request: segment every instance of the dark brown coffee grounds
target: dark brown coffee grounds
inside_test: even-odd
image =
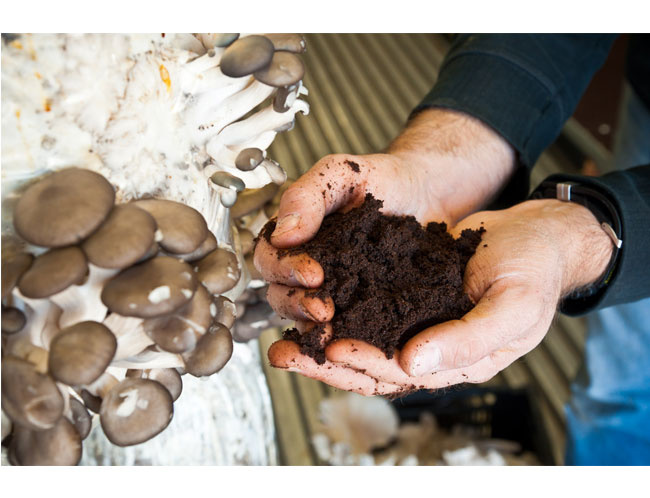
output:
[[[345,162],[355,173],[359,173],[360,171],[360,167],[356,162],[348,160],[345,161]]]
[[[399,217],[380,214],[383,202],[368,194],[361,206],[346,213],[334,213],[325,218],[319,231],[313,239],[305,244],[278,252],[278,258],[291,254],[307,253],[323,267],[325,277],[323,286],[311,294],[321,298],[332,297],[336,311],[332,321],[333,339],[353,338],[365,341],[381,349],[389,358],[414,335],[425,327],[461,317],[473,307],[472,303],[463,290],[463,275],[466,264],[480,242],[484,227],[477,230],[464,230],[456,241],[446,230],[446,224],[431,222],[424,229],[413,216]],[[295,328],[286,331],[284,337],[299,343],[302,353],[311,356],[321,365],[325,360],[321,337],[323,326],[301,335]],[[263,229],[260,235],[269,241],[276,224],[272,220]]]

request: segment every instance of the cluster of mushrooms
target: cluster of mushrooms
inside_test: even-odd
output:
[[[229,101],[229,109],[251,105],[272,97],[271,106],[229,126],[212,123],[220,132],[205,144],[211,160],[203,171],[231,223],[214,228],[214,220],[185,204],[158,197],[146,197],[124,201],[105,177],[88,169],[71,167],[52,172],[29,185],[16,202],[12,218],[16,234],[27,244],[27,251],[2,251],[2,439],[13,465],[76,465],[82,456],[82,440],[89,434],[95,412],[108,439],[119,447],[142,443],[163,431],[173,418],[173,402],[181,395],[183,374],[204,377],[217,373],[229,360],[233,351],[233,339],[244,343],[278,322],[264,298],[265,285],[252,264],[253,239],[277,207],[282,190],[288,185],[286,173],[276,162],[266,158],[265,149],[277,132],[290,129],[299,106],[294,105],[303,90],[304,65],[297,55],[305,50],[304,39],[297,35],[271,35],[195,34],[207,51],[188,64],[204,71],[216,68],[229,79],[255,79]],[[268,131],[256,136],[257,148],[244,140],[252,120]],[[248,287],[234,302],[223,295],[250,276]]]

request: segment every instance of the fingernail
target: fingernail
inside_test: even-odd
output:
[[[305,316],[307,319],[315,322],[319,322],[319,320],[313,316],[313,315],[307,307],[304,301],[305,300],[301,300],[299,304],[299,307],[301,311]]]
[[[440,349],[435,346],[429,345],[426,347],[422,348],[413,361],[412,372],[414,376],[421,376],[435,371],[440,364],[442,359],[442,355]]]
[[[300,222],[300,215],[296,214],[290,214],[280,218],[277,222],[276,227],[272,235],[277,237],[296,228]]]
[[[310,287],[308,282],[306,278],[297,270],[293,270],[292,272],[293,276],[295,279],[301,286],[306,287]]]

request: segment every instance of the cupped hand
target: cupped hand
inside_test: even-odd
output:
[[[332,343],[325,349],[327,361],[322,365],[299,353],[297,344],[281,340],[270,347],[269,358],[274,366],[298,372],[337,387],[366,395],[395,394],[415,389],[435,389],[464,382],[477,383],[486,381],[539,344],[548,330],[559,302],[569,292],[596,281],[603,273],[611,256],[612,244],[593,215],[580,205],[553,200],[526,201],[508,210],[477,213],[468,217],[451,230],[456,237],[463,229],[483,226],[486,230],[474,256],[469,260],[464,279],[465,290],[477,305],[463,317],[425,329],[407,342],[390,360],[377,348],[358,340],[342,339]]]

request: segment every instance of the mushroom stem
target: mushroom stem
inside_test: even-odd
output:
[[[24,302],[30,310],[26,313],[27,319],[26,324],[20,335],[27,334],[34,345],[38,347],[46,347],[49,342],[48,336],[52,334],[45,334],[48,323],[52,326],[52,320],[58,320],[61,310],[57,305],[53,303],[48,299],[34,299],[28,298],[21,294],[16,287],[12,292],[16,302]]]
[[[42,373],[47,373],[48,369],[48,351],[41,347],[34,345],[29,336],[20,334],[22,335],[19,337],[12,337],[7,344],[7,349],[11,355],[26,361],[32,364],[37,372]]]
[[[108,368],[107,371],[100,376],[96,381],[91,384],[87,385],[81,387],[86,390],[93,395],[102,398],[104,398],[108,393],[119,381],[115,376],[108,372]]]
[[[217,47],[212,47],[205,54],[198,57],[189,62],[184,66],[194,74],[198,74],[218,66],[220,62],[224,49]]]
[[[139,353],[154,343],[149,336],[145,333],[142,325],[144,319],[124,316],[112,312],[103,322],[113,333],[117,339],[117,349],[112,364],[119,360],[130,357]]]
[[[114,362],[113,366],[116,367],[130,369],[136,369],[171,368],[185,367],[181,355],[160,351],[155,351],[147,350],[131,357]]]
[[[204,124],[202,128],[204,135],[203,142],[207,141],[219,133],[224,127],[240,118],[253,109],[271,95],[275,88],[258,81],[253,81],[242,90],[228,97],[215,105],[215,102],[206,108],[201,120]]]
[[[107,309],[101,300],[101,292],[104,284],[111,278],[118,273],[119,270],[101,268],[89,263],[89,274],[85,283],[81,285],[73,285],[49,298],[63,310],[59,323],[60,328],[64,328],[79,322],[88,320],[100,322],[106,317]]]
[[[12,429],[12,423],[8,416],[6,415],[4,411],[2,411],[1,414],[1,438],[0,440],[3,440],[11,433]]]

